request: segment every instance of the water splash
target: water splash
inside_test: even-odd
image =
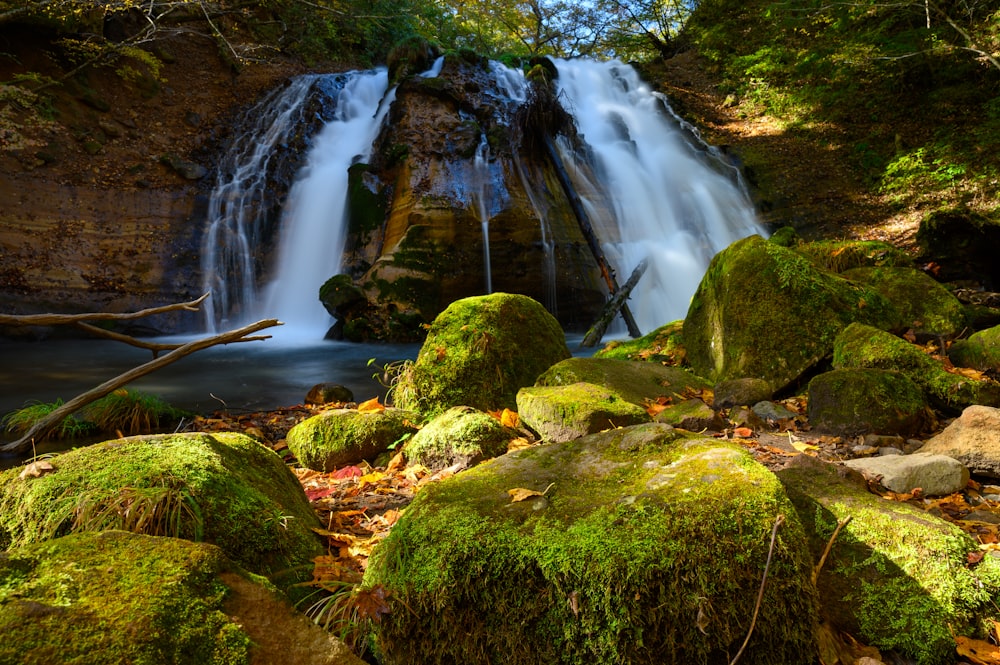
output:
[[[745,191],[723,162],[711,162],[720,156],[691,141],[691,135],[671,115],[661,96],[655,95],[632,68],[619,62],[604,63],[585,60],[556,60],[559,76],[556,81],[563,103],[575,119],[579,131],[589,150],[572,150],[566,141],[559,142],[563,157],[578,179],[591,168],[598,182],[580,182],[581,197],[588,199],[587,190],[603,191],[614,213],[614,220],[601,220],[602,248],[623,283],[643,258],[649,258],[649,268],[633,292],[630,306],[643,333],[674,320],[682,318],[712,256],[736,240],[755,233],[764,234]]]

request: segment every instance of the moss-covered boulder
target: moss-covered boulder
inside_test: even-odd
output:
[[[1000,558],[987,556],[975,567],[969,566],[968,554],[977,551],[977,544],[956,526],[902,502],[887,501],[867,491],[863,484],[846,480],[840,466],[826,464],[802,454],[792,464],[777,473],[808,532],[813,555],[818,559],[841,519],[852,518],[834,542],[831,554],[821,571],[817,585],[827,619],[862,642],[886,650],[898,650],[922,665],[946,665],[954,662],[955,646],[953,635],[981,636],[982,622],[1000,614],[994,602],[1000,592]]]
[[[255,573],[269,576],[281,589],[310,577],[313,558],[323,553],[322,544],[311,528],[319,523],[298,481],[278,455],[245,435],[232,433],[195,433],[130,437],[76,449],[49,460],[55,469],[36,478],[15,468],[0,474],[0,547],[15,547],[75,532],[120,529],[148,534],[172,536],[217,544],[234,562]]]
[[[861,267],[842,273],[846,278],[869,286],[892,303],[898,312],[898,317],[893,328],[901,330],[911,329],[918,337],[952,337],[962,332],[966,325],[966,313],[963,304],[941,284],[925,273],[913,267]]]
[[[436,415],[453,406],[470,406],[485,411],[515,407],[515,398],[520,388],[534,384],[538,376],[553,364],[570,356],[563,331],[554,317],[538,302],[525,296],[503,293],[466,298],[454,302],[435,319],[415,361],[402,370],[393,388],[393,399],[396,406],[417,411],[427,416]]]
[[[616,392],[603,386],[585,382],[580,382],[567,385],[551,386],[534,386],[523,388],[517,394],[517,409],[522,423],[534,431],[545,441],[563,442],[608,429],[648,422],[652,419],[645,409],[625,399]]]
[[[0,557],[0,663],[27,665],[52,665],[94,663],[171,663],[177,665],[243,665],[290,662],[306,665],[361,665],[347,648],[299,613],[262,578],[244,573],[216,546],[179,539],[149,536],[120,531],[74,534],[9,550]]]
[[[409,440],[404,449],[407,460],[421,464],[430,469],[436,470],[458,464],[467,467],[489,458],[505,453],[511,440],[518,436],[517,431],[503,425],[495,418],[471,407],[460,406],[453,407],[427,423]]]
[[[759,236],[751,236],[734,243],[714,257],[692,300],[683,328],[687,357],[695,373],[714,381],[753,376],[768,381],[775,392],[790,384],[831,352],[835,336],[852,321],[875,322],[885,328],[895,320],[895,312],[891,304],[874,291],[824,270],[798,252],[764,240]]]
[[[694,398],[667,405],[653,417],[655,422],[664,423],[693,432],[700,432],[704,430],[720,431],[728,425],[728,420],[722,415],[700,399]]]
[[[817,659],[813,636],[816,598],[809,578],[811,568],[804,533],[777,479],[740,448],[708,439],[686,436],[666,425],[645,424],[588,436],[570,443],[541,445],[507,454],[423,489],[370,559],[363,585],[384,587],[392,612],[375,626],[375,641],[386,665],[421,662],[501,662],[507,665],[607,663],[653,664],[728,663],[747,635],[777,515],[788,518],[779,530],[757,623],[741,662],[749,664],[812,664]],[[541,494],[518,502],[510,491],[521,488]]]
[[[948,351],[949,358],[954,365],[982,370],[1000,370],[1000,326],[995,326],[972,334],[969,338],[955,341],[950,347]]]
[[[614,340],[609,342],[593,356],[599,358],[633,360],[642,360],[666,365],[677,366],[685,364],[686,351],[684,347],[682,334],[683,326],[683,321],[674,321],[658,328],[640,338],[625,340]]]
[[[938,407],[953,410],[960,410],[972,404],[992,406],[1000,405],[1000,384],[990,379],[979,380],[946,371],[941,362],[925,353],[920,348],[893,334],[865,325],[856,323],[845,328],[838,336],[834,347],[833,362],[835,368],[872,368],[898,371],[904,374],[920,387],[931,402]]]
[[[888,243],[879,241],[830,239],[796,244],[794,249],[823,269],[837,273],[844,273],[853,269],[866,267],[873,268],[892,267],[913,268],[913,261],[904,251]]]
[[[657,364],[602,358],[586,358],[572,357],[557,363],[541,374],[536,381],[537,386],[558,386],[583,382],[603,386],[628,401],[639,406],[645,406],[658,397],[680,398],[686,393],[708,389],[712,386],[705,380],[682,368],[664,366]]]
[[[375,410],[361,411],[355,409],[332,409],[313,416],[293,426],[286,435],[286,444],[302,466],[319,471],[328,472],[342,466],[359,463],[363,460],[372,460],[395,443],[400,442],[417,431],[415,414],[400,409],[387,408]]]
[[[814,377],[808,385],[808,414],[810,425],[819,429],[847,436],[854,436],[867,433],[914,435],[926,424],[927,402],[921,389],[904,374],[893,371],[865,368],[847,368],[833,370]]]

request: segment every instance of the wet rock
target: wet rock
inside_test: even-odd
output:
[[[340,403],[348,403],[354,401],[354,396],[352,391],[348,388],[340,384],[330,383],[320,383],[312,387],[307,394],[304,400],[305,404],[316,405],[321,405],[335,402]]]

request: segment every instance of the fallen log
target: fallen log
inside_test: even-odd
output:
[[[217,345],[250,340],[247,336],[264,329],[283,324],[275,318],[259,321],[241,328],[186,343],[163,356],[152,360],[115,377],[61,405],[39,420],[18,440],[0,446],[1,452],[19,452],[30,447],[34,440],[43,438],[64,418],[90,403],[139,378],[195,352]],[[269,338],[269,336],[260,336],[253,338],[260,340]]]
[[[545,133],[542,142],[583,234],[587,241],[612,296],[619,291],[614,271],[605,257],[582,202],[571,180],[563,162],[550,136]],[[641,337],[641,332],[626,302],[622,302],[619,308],[621,315],[625,322],[630,336],[634,338]]]
[[[580,344],[580,348],[591,348],[600,342],[611,322],[622,307],[626,306],[626,301],[648,266],[648,259],[643,259],[633,271],[626,283],[615,292],[603,309],[598,319],[587,332]]]

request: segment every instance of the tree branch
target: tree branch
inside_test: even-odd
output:
[[[0,452],[18,452],[27,448],[32,444],[33,440],[42,438],[54,428],[62,419],[90,403],[139,378],[195,352],[212,346],[247,340],[247,335],[264,329],[282,324],[276,318],[260,321],[241,328],[187,343],[165,355],[143,364],[105,382],[95,388],[76,397],[57,408],[39,420],[19,439],[13,442],[0,446]],[[256,338],[265,339],[270,336]]]
[[[210,295],[206,293],[196,300],[157,307],[130,313],[90,313],[70,315],[66,314],[11,315],[5,314],[0,314],[0,325],[20,326],[25,325],[52,325],[73,324],[80,322],[117,320],[115,321],[131,320],[162,313],[177,311],[187,311],[198,312],[200,304]]]

